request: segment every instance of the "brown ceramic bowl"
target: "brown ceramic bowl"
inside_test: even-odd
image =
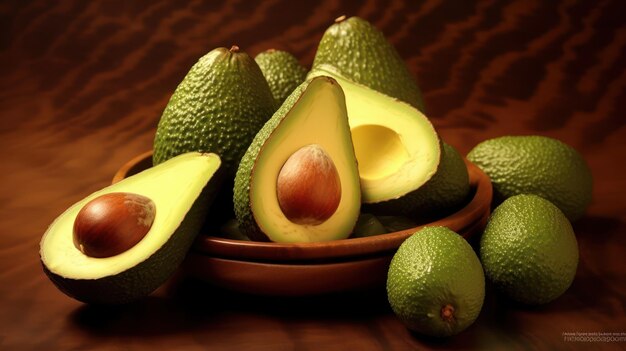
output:
[[[395,251],[402,242],[414,232],[425,226],[445,226],[458,233],[467,239],[482,231],[489,217],[492,189],[488,176],[470,162],[466,161],[473,192],[473,196],[465,207],[447,217],[406,230],[364,238],[345,239],[327,242],[294,244],[234,240],[224,238],[201,232],[184,264],[184,270],[193,276],[210,282],[216,285],[241,292],[269,295],[297,296],[336,292],[373,287],[384,283],[389,262]],[[113,178],[113,183],[151,167],[152,151],[138,155],[120,168]]]

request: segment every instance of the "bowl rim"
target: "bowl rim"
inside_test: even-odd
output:
[[[200,233],[194,243],[192,249],[195,254],[207,255],[229,259],[267,261],[285,261],[343,259],[350,257],[375,255],[396,250],[403,241],[418,230],[426,226],[444,226],[460,234],[468,240],[485,221],[489,214],[493,192],[490,179],[484,172],[468,160],[464,159],[468,171],[471,187],[475,190],[473,198],[465,206],[454,213],[435,221],[400,231],[368,237],[343,239],[324,242],[304,243],[282,243],[236,240]],[[112,184],[125,178],[131,170],[146,163],[152,156],[153,151],[146,151],[136,156],[124,164],[113,176]]]

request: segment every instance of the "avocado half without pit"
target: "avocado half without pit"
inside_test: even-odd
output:
[[[414,193],[435,175],[439,166],[442,152],[440,139],[428,118],[411,105],[354,82],[340,75],[336,69],[328,65],[320,65],[308,77],[330,76],[338,82],[345,94],[349,123],[358,165],[363,203],[368,204],[378,204],[386,209],[390,213],[401,215],[415,215],[416,205],[411,199]]]
[[[320,242],[347,238],[351,233],[359,215],[361,199],[357,164],[351,137],[343,91],[334,79],[322,76],[306,81],[296,88],[279,109],[258,133],[241,161],[235,180],[234,195],[235,212],[241,231],[253,240],[281,242]]]
[[[56,286],[66,294],[83,302],[111,304],[124,303],[146,296],[166,281],[180,265],[203,223],[213,196],[220,181],[218,170],[222,161],[216,154],[192,152],[180,155],[96,192],[79,201],[64,212],[50,226],[40,242],[40,257],[45,272]]]

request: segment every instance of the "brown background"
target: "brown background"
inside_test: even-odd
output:
[[[0,350],[32,349],[37,350],[120,349],[399,350],[413,348],[443,348],[492,347],[514,349],[626,348],[626,343],[591,344],[563,342],[562,332],[626,332],[626,191],[624,155],[626,151],[626,3],[622,1],[371,1],[348,3],[322,1],[304,5],[291,0],[206,2],[122,1],[15,1],[0,2],[0,230]],[[383,291],[304,299],[273,299],[230,294],[190,280],[168,285],[149,298],[131,306],[103,309],[83,305],[59,293],[43,274],[38,259],[38,243],[48,224],[70,204],[108,184],[115,170],[129,158],[151,148],[155,127],[168,98],[194,61],[214,47],[237,45],[252,55],[273,47],[290,51],[309,66],[321,35],[334,19],[342,14],[363,16],[381,29],[397,48],[422,86],[429,115],[445,140],[465,153],[483,139],[508,134],[538,134],[559,138],[579,150],[591,165],[595,180],[594,199],[585,217],[574,225],[580,245],[580,263],[575,283],[565,295],[546,306],[531,308],[510,304],[490,290],[479,320],[468,331],[443,342],[412,335],[392,316]]]

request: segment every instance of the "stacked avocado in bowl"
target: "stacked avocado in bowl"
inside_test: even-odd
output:
[[[219,66],[203,65],[203,70],[193,68],[174,94],[160,121],[156,134],[153,160],[156,165],[172,155],[190,151],[213,152],[223,156],[227,177],[216,201],[221,208],[233,208],[236,220],[221,224],[226,236],[263,241],[302,243],[328,241],[360,236],[365,228],[355,227],[365,217],[396,223],[405,223],[404,227],[386,226],[382,233],[399,228],[403,229],[454,211],[466,202],[470,189],[467,169],[463,160],[453,147],[442,142],[430,121],[423,113],[424,106],[419,88],[395,49],[376,28],[363,19],[342,16],[323,34],[310,72],[294,56],[286,51],[270,49],[260,53],[247,66],[259,68],[268,83],[251,82],[254,92],[240,89],[237,94],[263,98],[255,103],[239,97],[234,103],[225,103],[226,97],[218,96],[219,102],[208,104],[212,97],[209,87],[215,90],[219,83],[215,79],[224,77]],[[243,103],[252,122],[242,132],[231,126],[242,126],[240,111],[230,111],[223,106],[235,110]],[[274,107],[270,114],[265,107],[271,106],[267,93],[273,97]]]
[[[244,239],[300,243],[329,241],[349,238],[362,230],[354,227],[365,215],[387,223],[382,232],[413,225],[418,218],[436,215],[463,204],[469,191],[467,172],[462,160],[453,148],[443,143],[426,116],[420,91],[398,53],[377,29],[363,19],[341,16],[323,35],[311,71],[303,67],[292,54],[278,50],[266,50],[253,59],[237,47],[214,49],[201,58],[190,70],[174,92],[160,119],[154,140],[153,167],[89,196],[72,207],[51,225],[41,241],[41,259],[46,273],[64,292],[84,302],[115,303],[130,301],[145,295],[162,283],[177,267],[204,223],[233,228]],[[189,170],[188,163],[211,164],[211,171],[198,178],[201,168]],[[95,201],[93,215],[79,215],[90,201]],[[156,278],[138,282],[132,277],[148,274]],[[120,194],[112,202],[101,195],[106,193]],[[139,229],[125,225],[133,221],[144,225]],[[192,183],[196,195],[182,196],[191,187]],[[87,221],[89,229],[80,230],[82,221]],[[147,267],[164,272],[155,276]],[[122,238],[130,230],[132,241]],[[189,216],[194,216],[193,225],[186,223]],[[185,188],[178,191],[170,182]]]

